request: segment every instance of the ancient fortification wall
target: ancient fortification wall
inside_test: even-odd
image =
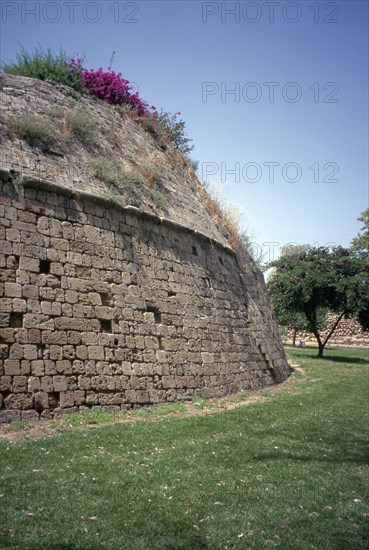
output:
[[[11,141],[1,167],[0,226],[1,297],[0,330],[0,417],[2,421],[23,420],[47,417],[60,412],[72,412],[85,407],[104,406],[116,410],[138,405],[189,399],[195,393],[205,397],[220,396],[244,389],[258,388],[285,380],[289,371],[261,273],[245,250],[235,253],[205,210],[201,220],[200,200],[194,191],[197,182],[191,175],[189,189],[182,189],[182,195],[193,193],[192,206],[198,213],[191,218],[188,212],[175,216],[187,199],[180,196],[176,198],[176,206],[161,215],[148,208],[124,206],[98,196],[94,188],[83,191],[74,186],[35,177],[25,165],[27,145]],[[172,185],[182,177],[173,167],[165,172]],[[45,155],[32,149],[29,153],[32,159],[38,154],[41,165]],[[135,132],[147,136],[143,130],[135,128]]]

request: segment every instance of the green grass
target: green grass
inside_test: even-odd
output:
[[[186,407],[181,403],[173,403],[169,404],[150,407],[144,407],[134,410],[129,414],[134,417],[153,418],[157,418],[165,416],[170,414],[181,413],[186,412]]]
[[[62,421],[62,424],[66,424],[72,426],[83,426],[87,425],[94,424],[108,423],[114,421],[114,415],[104,410],[100,409],[92,409],[68,415],[65,416]]]
[[[299,375],[283,390],[253,404],[224,412],[180,417],[165,415],[159,421],[115,423],[104,426],[71,428],[41,440],[2,441],[0,445],[1,481],[0,548],[73,550],[124,549],[144,550],[233,549],[298,549],[341,550],[366,548],[369,536],[368,467],[368,350],[329,349],[322,361],[316,358],[316,349],[287,349],[289,357],[306,369],[306,377]]]
[[[250,394],[248,390],[242,390],[242,391],[228,398],[228,401],[232,403],[236,403],[241,402],[246,399],[250,396]]]
[[[16,421],[12,421],[7,428],[7,431],[10,432],[17,432],[25,430],[29,427],[29,424],[26,422]]]

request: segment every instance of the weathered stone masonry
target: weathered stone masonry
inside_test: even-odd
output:
[[[289,372],[261,274],[248,256],[237,257],[231,248],[186,227],[130,207],[123,208],[95,196],[43,182],[29,180],[13,186],[10,172],[1,170],[2,186],[0,200],[1,274],[0,351],[0,416],[3,421],[48,417],[58,412],[72,412],[84,407],[108,406],[115,410],[135,405],[189,399],[195,392],[205,397],[220,396],[247,388],[257,388],[287,379]]]

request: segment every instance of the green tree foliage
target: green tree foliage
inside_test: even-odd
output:
[[[357,251],[365,252],[369,255],[369,208],[365,209],[361,215],[358,219],[360,221],[364,224],[362,228],[362,234],[359,233],[352,241],[352,248]]]
[[[295,348],[297,332],[309,330],[308,321],[303,313],[289,308],[282,294],[275,294],[273,298],[273,303],[274,309],[279,325],[288,329],[292,330],[293,335],[292,338],[292,344]],[[309,249],[311,245],[307,244],[297,245],[290,244],[283,247],[281,254],[283,256],[288,256],[302,253]],[[319,329],[324,328],[326,323],[326,308],[319,313]],[[274,267],[268,277],[272,277],[275,272],[275,268]]]
[[[325,247],[307,249],[305,252],[283,256],[269,265],[276,269],[268,284],[268,288],[279,319],[285,324],[291,318],[290,325],[299,314],[306,322],[306,328],[313,333],[317,340],[319,349],[318,355],[322,358],[324,349],[342,317],[353,316],[360,322],[364,329],[369,330],[369,257],[349,249],[338,247],[331,250]],[[324,315],[329,310],[339,314],[336,323],[324,340],[321,335],[321,329],[324,325]]]

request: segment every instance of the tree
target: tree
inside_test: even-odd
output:
[[[352,247],[354,250],[369,253],[369,208],[365,209],[361,215],[358,219],[358,221],[361,221],[364,225],[361,231],[364,232],[360,235],[359,233],[352,241]]]
[[[301,331],[308,330],[308,323],[304,314],[289,308],[283,295],[275,293],[273,297],[273,304],[275,313],[279,324],[284,327],[293,331],[292,342],[294,348],[296,345],[297,332]],[[289,256],[302,253],[310,248],[310,244],[296,245],[290,244],[283,247],[281,253],[282,256]],[[268,274],[268,278],[273,277],[276,268],[272,268],[271,272]],[[325,323],[325,314],[322,318],[322,322]]]
[[[341,319],[345,316],[355,316],[365,329],[369,329],[369,257],[351,250],[338,247],[331,250],[325,247],[309,249],[301,253],[283,256],[269,265],[276,270],[268,283],[268,287],[278,318],[278,312],[285,316],[301,314],[306,320],[307,329],[314,334],[318,343],[318,356],[322,358],[325,347]],[[339,314],[336,322],[325,339],[321,337],[322,318],[329,309]]]

